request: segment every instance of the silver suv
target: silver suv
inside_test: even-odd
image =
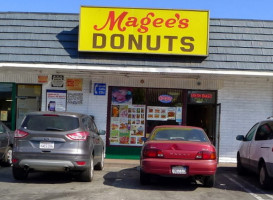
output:
[[[74,172],[78,172],[79,176],[82,181],[92,181],[94,169],[102,170],[104,165],[104,143],[100,136],[101,134],[105,134],[105,131],[98,131],[92,117],[83,114],[64,112],[33,112],[26,115],[21,124],[20,128],[15,131],[14,136],[14,143],[12,160],[13,164],[12,169],[14,178],[19,180],[26,179],[29,172],[36,171],[53,171]]]
[[[239,149],[237,153],[237,168],[238,174],[244,174],[246,171],[246,169],[258,174],[259,174],[259,182],[262,188],[268,188],[273,185],[271,185],[273,178],[273,120],[269,118],[269,119],[256,123],[249,131],[246,135],[238,135],[235,139],[242,141]]]

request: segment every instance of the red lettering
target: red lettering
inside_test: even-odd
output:
[[[153,26],[156,27],[162,27],[162,23],[164,22],[164,19],[160,18],[156,18],[153,22]]]
[[[191,96],[191,98],[197,98],[212,99],[213,97],[213,95],[211,94],[206,94],[192,93]]]
[[[174,19],[169,19],[167,20],[166,20],[165,24],[167,28],[173,28],[175,23],[176,23],[176,20]]]
[[[115,19],[115,11],[110,11],[109,14],[108,18],[105,24],[100,28],[99,29],[97,25],[94,26],[94,29],[100,31],[98,30],[102,30],[105,29],[108,24],[109,24],[109,30],[113,30],[113,29],[117,22],[118,24],[118,29],[121,31],[125,31],[126,29],[126,27],[121,27],[122,21],[123,23],[124,18],[128,13],[129,12],[124,12],[119,15],[120,16]]]
[[[185,18],[181,19],[179,13],[175,13],[174,18],[169,18],[165,20],[164,19],[159,17],[155,18],[155,13],[151,12],[147,13],[146,17],[140,18],[133,16],[129,16],[127,19],[128,12],[124,11],[119,15],[117,17],[115,11],[109,11],[108,17],[104,25],[100,26],[98,25],[94,25],[94,29],[98,31],[104,30],[105,29],[112,30],[115,28],[122,32],[126,30],[128,26],[129,27],[135,27],[139,33],[146,33],[149,31],[149,27],[150,23],[153,27],[158,28],[162,27],[163,25],[167,28],[172,28],[176,27],[181,28],[181,29],[188,28],[190,20]]]
[[[178,27],[183,29],[184,28],[188,28],[189,24],[189,19],[181,19],[179,22],[179,23]]]

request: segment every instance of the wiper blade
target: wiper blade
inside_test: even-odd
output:
[[[52,127],[48,127],[44,130],[49,131],[64,131],[64,129],[56,128]]]

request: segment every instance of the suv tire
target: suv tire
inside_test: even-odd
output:
[[[13,177],[17,180],[25,180],[27,178],[28,174],[28,172],[22,168],[18,167],[14,167],[13,165],[12,169]]]
[[[102,150],[101,159],[101,161],[96,165],[95,165],[94,169],[97,170],[103,170],[104,166],[104,150]]]
[[[92,154],[89,161],[89,165],[87,169],[82,172],[80,177],[81,179],[81,181],[86,182],[91,182],[93,180],[94,172],[94,161],[93,156]]]

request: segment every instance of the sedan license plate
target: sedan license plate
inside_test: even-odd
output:
[[[40,149],[54,149],[54,142],[40,142],[40,147],[39,145]]]
[[[172,174],[187,174],[187,167],[181,166],[173,166],[172,169]]]

